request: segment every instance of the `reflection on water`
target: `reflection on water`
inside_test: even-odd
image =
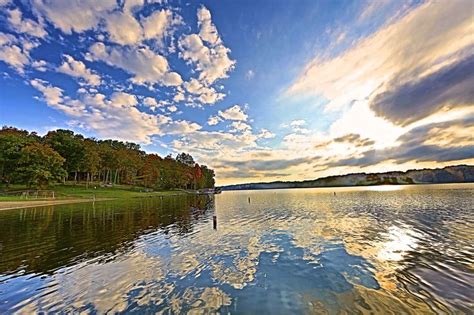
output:
[[[468,313],[473,308],[474,258],[474,185],[434,185],[428,186],[398,186],[396,191],[377,187],[225,192],[214,197],[191,196],[80,204],[4,211],[0,212],[0,313],[23,312],[87,312],[240,313],[244,314],[335,313]],[[218,219],[217,229],[213,228],[213,215]]]

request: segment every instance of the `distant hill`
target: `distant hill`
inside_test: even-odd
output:
[[[397,171],[380,173],[356,173],[344,175],[326,177],[313,180],[299,181],[279,181],[263,183],[253,183],[230,185],[221,187],[222,190],[244,190],[267,189],[302,188],[327,187],[358,186],[380,185],[389,184],[393,185],[414,184],[457,183],[474,182],[474,166],[468,165],[460,165],[456,166],[450,166],[442,168],[432,169],[409,170],[404,172]]]

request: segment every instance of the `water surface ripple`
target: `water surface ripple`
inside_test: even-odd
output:
[[[452,185],[388,186],[375,187],[224,192],[214,197],[202,196],[189,196],[42,207],[0,212],[0,313],[66,312],[107,313],[216,313],[257,314],[337,314],[341,313],[472,314],[474,295],[474,184]],[[217,215],[217,229],[213,228],[212,215]]]

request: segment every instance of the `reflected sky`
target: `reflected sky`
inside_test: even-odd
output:
[[[236,313],[288,314],[293,313],[381,312],[386,311],[409,313],[466,312],[473,307],[474,253],[472,246],[474,227],[473,207],[474,185],[409,186],[393,191],[338,188],[336,197],[330,189],[281,190],[225,192],[214,197],[194,196],[112,202],[97,202],[94,206],[83,204],[6,211],[0,212],[0,244],[0,313],[20,312],[91,312]],[[218,218],[217,229],[213,229],[212,215]]]

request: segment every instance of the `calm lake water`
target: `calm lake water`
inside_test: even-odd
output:
[[[214,197],[194,196],[131,200],[0,211],[0,313],[65,312],[104,313],[108,312],[163,313],[309,314],[364,313],[470,313],[474,307],[474,184],[457,185],[385,186],[376,187],[225,192]],[[213,228],[213,214],[218,217],[217,228]]]

